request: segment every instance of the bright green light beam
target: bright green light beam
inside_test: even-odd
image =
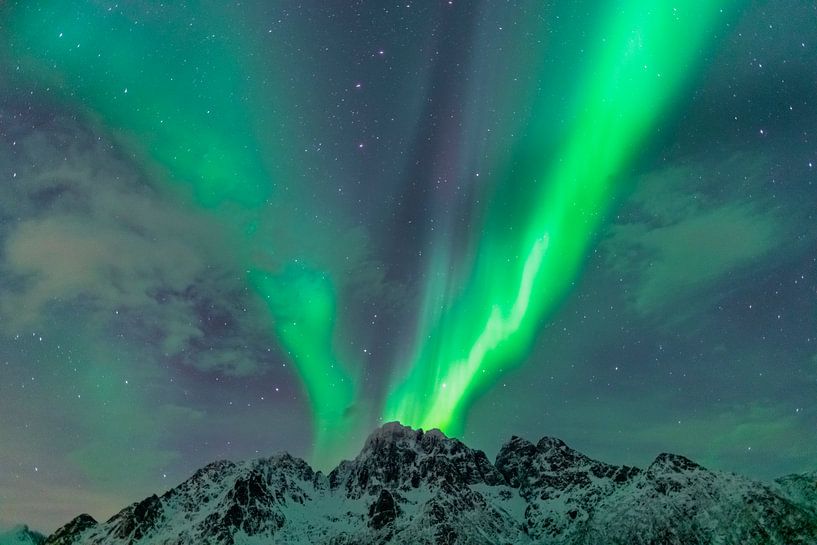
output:
[[[345,369],[337,361],[332,341],[336,314],[335,304],[336,296],[330,281],[326,275],[293,262],[275,275],[259,271],[251,271],[250,279],[257,291],[262,294],[275,320],[275,331],[282,344],[288,352],[291,360],[295,362],[304,383],[313,411],[315,434],[314,461],[319,467],[335,462],[336,453],[344,451],[343,444],[352,428],[352,421],[347,415],[354,402],[355,387]]]
[[[644,139],[683,88],[728,1],[692,0],[680,4],[661,1],[634,0],[617,5],[601,30],[598,51],[587,66],[578,92],[580,111],[560,152],[536,169],[532,181],[513,179],[507,183],[530,184],[529,192],[535,203],[520,214],[493,207],[486,224],[471,276],[461,291],[444,301],[445,309],[426,309],[426,315],[440,317],[423,326],[422,343],[406,377],[397,379],[386,402],[383,418],[425,428],[436,427],[453,434],[461,433],[464,423],[463,412],[478,391],[486,389],[507,367],[522,361],[542,320],[566,294],[579,272],[582,261],[616,194],[615,180],[635,157]],[[446,274],[432,270],[428,293],[447,293]],[[433,304],[440,304],[439,297],[432,297]]]

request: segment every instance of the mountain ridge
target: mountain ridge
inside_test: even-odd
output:
[[[771,543],[812,545],[817,542],[817,473],[782,477],[772,486],[735,475],[710,470],[683,456],[661,452],[646,469],[608,464],[586,456],[554,437],[544,437],[535,443],[513,435],[502,447],[492,463],[485,454],[435,430],[415,430],[393,421],[373,431],[354,460],[344,460],[328,473],[313,470],[307,463],[286,453],[242,462],[222,460],[206,465],[174,488],[126,507],[103,523],[81,514],[44,540],[45,545],[191,544],[240,545],[324,543],[328,545],[407,543],[437,545],[505,543],[579,545],[610,543],[646,544]]]

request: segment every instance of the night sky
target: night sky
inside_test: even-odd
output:
[[[493,455],[513,433],[534,440],[549,434],[600,460],[643,466],[662,450],[683,454],[709,467],[763,479],[817,468],[817,9],[812,2],[601,0],[544,1],[188,2],[25,0],[0,3],[0,525],[24,522],[48,532],[83,511],[103,520],[129,503],[173,486],[213,459],[267,456],[284,449],[324,470],[358,451],[367,433],[386,420],[441,430]]]

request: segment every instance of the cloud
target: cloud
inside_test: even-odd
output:
[[[86,435],[86,442],[67,453],[66,459],[94,483],[104,485],[115,485],[110,488],[122,488],[124,483],[148,481],[180,458],[181,453],[164,445],[172,438],[172,433],[190,426],[204,418],[204,412],[182,406],[167,404],[152,408],[141,405],[139,414],[133,414],[134,402],[118,402],[98,403],[105,408],[107,421],[94,422],[94,430]]]
[[[711,303],[724,281],[736,281],[765,266],[765,260],[784,247],[789,227],[786,221],[766,198],[751,198],[761,179],[762,161],[745,161],[737,156],[718,165],[698,162],[695,167],[687,165],[674,166],[648,175],[610,228],[601,246],[609,268],[624,284],[633,308],[641,315],[653,316],[661,313],[674,316],[687,315],[704,296]]]
[[[281,193],[261,210],[221,209],[207,210],[191,204],[183,194],[182,185],[163,182],[161,172],[145,173],[130,157],[85,126],[64,116],[52,115],[35,128],[22,122],[5,132],[9,145],[0,150],[0,165],[12,177],[0,186],[0,335],[11,336],[40,329],[60,314],[79,318],[100,337],[113,336],[125,337],[142,347],[155,346],[155,358],[164,358],[209,372],[246,376],[264,372],[272,354],[266,349],[274,343],[273,317],[247,284],[247,271],[254,266],[273,273],[295,260],[329,273],[339,300],[337,306],[353,317],[369,311],[374,301],[399,308],[394,299],[401,290],[385,285],[384,267],[372,258],[372,245],[366,229],[320,209],[312,200]],[[337,319],[343,341],[353,343],[354,321]]]
[[[245,376],[253,374],[256,371],[258,363],[255,359],[248,357],[247,351],[240,348],[223,348],[217,351],[206,351],[200,352],[195,355],[195,366],[202,371],[210,371],[231,374],[237,376]]]
[[[752,264],[757,260],[765,256],[779,244],[781,229],[774,218],[765,217],[748,206],[725,205],[714,209],[698,212],[676,223],[654,228],[641,224],[616,226],[613,236],[617,254],[637,258],[626,265],[622,259],[618,259],[618,271],[628,275],[638,274],[640,282],[633,296],[632,302],[639,313],[650,314],[661,311],[667,302],[679,299],[712,285],[722,278]]]
[[[78,515],[77,506],[81,507],[98,520],[105,520],[123,506],[142,498],[92,491],[73,485],[58,485],[29,482],[24,486],[17,486],[0,482],[0,497],[15,500],[1,503],[3,508],[0,512],[0,523],[9,526],[25,523],[33,530],[48,534],[56,530],[59,524],[67,523]]]
[[[182,292],[203,270],[203,258],[181,240],[172,237],[159,241],[110,224],[106,225],[70,215],[61,215],[21,222],[7,237],[5,246],[6,270],[22,278],[22,289],[4,302],[4,314],[20,325],[37,321],[48,302],[69,300],[84,296],[96,307],[127,309],[157,305],[156,294],[161,291]]]
[[[637,432],[639,441],[652,442],[660,449],[673,448],[714,469],[732,470],[749,475],[763,467],[762,478],[775,478],[785,472],[813,470],[813,461],[817,455],[817,433],[813,427],[815,412],[810,407],[796,412],[785,405],[771,404],[758,401],[727,407],[714,407],[709,411],[695,415],[686,415],[679,424],[673,421],[648,423]]]
[[[61,313],[77,316],[89,327],[89,334],[125,336],[138,344],[156,346],[157,357],[173,358],[202,370],[241,375],[263,372],[263,362],[247,340],[269,337],[263,326],[269,321],[246,289],[239,245],[231,243],[234,226],[209,213],[187,207],[178,196],[152,185],[127,158],[80,126],[64,120],[52,120],[46,130],[30,130],[16,135],[12,154],[0,157],[13,177],[0,188],[0,333],[9,336],[41,328]],[[214,335],[213,317],[219,317],[218,335]],[[196,351],[207,351],[201,361],[193,355]]]

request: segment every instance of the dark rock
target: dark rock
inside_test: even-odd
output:
[[[385,526],[394,522],[398,515],[399,508],[396,503],[391,493],[383,489],[377,499],[369,508],[369,525],[375,529],[380,530]]]
[[[87,530],[95,527],[99,524],[94,518],[87,514],[81,514],[60,528],[56,531],[44,541],[44,545],[70,545],[78,542],[81,535]]]

